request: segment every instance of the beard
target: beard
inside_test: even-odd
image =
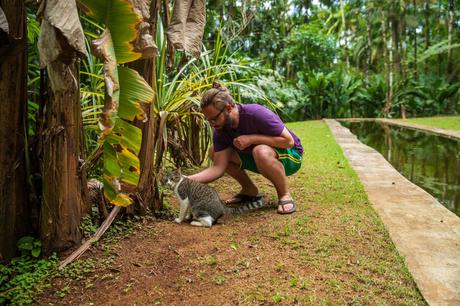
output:
[[[224,112],[224,122],[223,129],[228,130],[232,128],[232,118],[228,114]]]
[[[224,113],[224,120],[225,118],[224,124],[221,129],[228,135],[232,137],[233,138],[235,138],[239,136],[239,133],[237,132],[232,127],[233,120],[232,119],[227,113]]]

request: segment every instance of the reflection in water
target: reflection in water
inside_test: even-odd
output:
[[[356,135],[360,141],[378,151],[403,175],[411,181],[424,189],[435,197],[447,208],[460,216],[460,141],[450,139],[425,133],[425,132],[373,122],[342,122],[352,133]]]

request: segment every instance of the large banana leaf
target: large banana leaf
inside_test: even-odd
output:
[[[79,0],[80,6],[85,13],[105,25],[112,35],[114,53],[116,54],[117,59],[117,63],[125,63],[134,61],[142,57],[149,57],[154,55],[156,51],[156,47],[151,36],[144,31],[146,22],[141,14],[142,3],[137,8],[133,1],[125,0]],[[135,1],[137,3],[143,1]]]
[[[136,190],[140,172],[138,155],[142,137],[141,130],[128,122],[137,119],[146,120],[145,112],[146,106],[153,100],[153,91],[139,74],[134,70],[117,65],[154,55],[155,46],[148,34],[143,33],[145,16],[141,15],[142,9],[137,7],[131,0],[80,0],[81,7],[86,14],[105,25],[105,29],[101,36],[93,41],[95,52],[104,62],[104,75],[106,90],[105,102],[99,125],[102,131],[101,140],[104,151],[104,193],[107,199],[112,203],[119,206],[128,206],[133,202],[128,195]]]

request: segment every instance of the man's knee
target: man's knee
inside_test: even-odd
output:
[[[258,146],[254,147],[252,152],[254,160],[257,164],[262,162],[266,162],[268,161],[273,162],[274,159],[276,159],[276,154],[275,150],[271,147],[266,145],[256,145]]]

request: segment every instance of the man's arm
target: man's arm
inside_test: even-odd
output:
[[[283,148],[290,148],[294,146],[294,140],[287,128],[284,128],[282,132],[279,136],[274,136],[258,134],[247,135],[243,135],[238,137],[234,139],[234,144],[239,150],[243,150],[251,145],[255,145],[264,144],[272,147]]]
[[[231,147],[226,149],[218,152],[213,153],[213,162],[212,166],[198,173],[188,176],[189,179],[203,183],[208,183],[213,181],[223,176],[228,165],[230,159]]]

